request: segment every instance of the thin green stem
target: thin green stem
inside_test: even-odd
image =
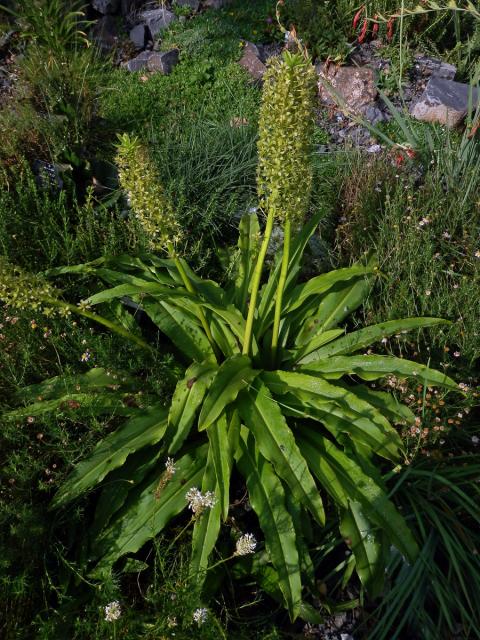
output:
[[[290,254],[291,234],[291,221],[287,218],[284,228],[284,243],[281,269],[276,293],[274,321],[271,346],[272,352],[271,356],[272,360],[272,365],[275,366],[277,358],[278,346],[283,297],[288,271]]]
[[[172,243],[168,243],[167,248],[170,256],[174,261],[181,278],[187,291],[192,294],[196,293],[195,289],[189,278],[187,273],[181,261],[178,257]],[[211,345],[216,358],[217,358],[221,355],[215,342],[206,318],[202,308],[199,306],[199,319],[209,341]]]
[[[152,347],[142,339],[128,331],[120,325],[116,324],[105,318],[75,305],[53,298],[46,298],[45,301],[50,305],[65,309],[66,310],[94,321],[106,327],[112,331],[134,342],[139,346],[147,350],[151,351]]]
[[[253,275],[252,288],[246,323],[242,354],[249,355],[251,346],[253,326],[257,298],[260,285],[264,262],[270,239],[273,227],[274,215],[273,209],[268,212],[264,236]]]

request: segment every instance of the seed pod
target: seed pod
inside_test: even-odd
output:
[[[264,78],[264,86],[259,120],[258,163],[257,184],[261,207],[275,216],[278,221],[290,220],[294,226],[300,225],[306,213],[309,203],[312,180],[312,171],[310,157],[311,145],[314,123],[314,111],[316,92],[316,73],[309,60],[299,53],[292,54],[286,51],[281,58],[272,59]]]
[[[362,27],[362,28],[358,37],[358,43],[362,43],[364,40],[367,33],[368,27],[368,21],[365,17]]]
[[[393,38],[393,34],[395,18],[390,18],[387,23],[387,40],[390,42]]]
[[[365,5],[362,5],[358,11],[356,13],[353,19],[352,26],[353,30],[356,30],[358,24],[361,16],[365,9]]]

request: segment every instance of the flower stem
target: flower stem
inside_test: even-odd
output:
[[[270,208],[267,218],[264,236],[253,275],[252,288],[246,323],[242,354],[249,355],[251,346],[253,325],[257,298],[262,274],[263,266],[271,235],[273,226],[274,216],[274,212]]]
[[[152,350],[152,347],[146,342],[120,325],[92,312],[85,310],[75,305],[53,298],[46,298],[45,301],[50,305],[62,308],[66,310],[94,321],[106,327],[112,331],[134,342],[139,346],[147,350]]]
[[[171,242],[168,242],[167,247],[170,256],[174,261],[177,269],[183,282],[185,287],[189,293],[194,294],[196,293],[195,289],[189,278],[187,273],[180,259],[179,259]],[[214,354],[217,359],[221,355],[213,338],[211,331],[203,310],[200,306],[198,310],[199,319],[213,350]]]
[[[271,353],[272,365],[276,366],[280,325],[282,309],[283,295],[288,272],[290,252],[291,234],[291,221],[287,218],[284,228],[284,244],[281,269],[276,293],[274,321],[271,348]]]

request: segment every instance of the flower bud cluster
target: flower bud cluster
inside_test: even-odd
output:
[[[8,307],[20,310],[26,309],[36,312],[41,312],[47,315],[51,315],[54,311],[49,305],[49,300],[55,300],[58,296],[58,291],[47,282],[39,276],[27,273],[20,268],[11,264],[4,258],[0,257],[0,300]]]
[[[132,138],[124,133],[120,138],[116,160],[119,171],[119,180],[128,197],[129,204],[147,236],[151,249],[156,250],[166,248],[169,243],[175,245],[181,240],[181,229],[172,206],[165,194],[157,173],[146,149],[137,138]]]
[[[264,78],[264,86],[259,121],[259,133],[258,150],[259,156],[257,182],[261,206],[268,212],[273,210],[276,219],[283,221],[289,219],[295,227],[300,225],[308,208],[312,183],[312,171],[310,157],[310,152],[314,123],[314,109],[316,93],[316,73],[310,62],[300,53],[292,53],[285,51],[282,57],[271,60]]]

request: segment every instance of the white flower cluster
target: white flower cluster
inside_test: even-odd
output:
[[[193,620],[200,626],[206,622],[208,615],[208,610],[205,608],[199,608],[194,611],[193,616]]]
[[[168,457],[165,463],[166,472],[169,477],[172,477],[175,473],[177,469],[174,461],[172,458]]]
[[[113,622],[119,619],[121,615],[121,609],[119,601],[113,601],[106,605],[104,609],[105,613],[105,620],[108,622]]]
[[[201,493],[198,488],[192,487],[186,494],[186,498],[189,504],[189,508],[193,511],[194,514],[198,515],[202,513],[204,509],[208,508],[212,508],[216,503],[216,498],[214,492],[208,491],[204,494]]]
[[[248,533],[243,535],[237,540],[236,547],[235,556],[241,556],[248,555],[254,553],[257,543],[255,538],[252,534]]]

